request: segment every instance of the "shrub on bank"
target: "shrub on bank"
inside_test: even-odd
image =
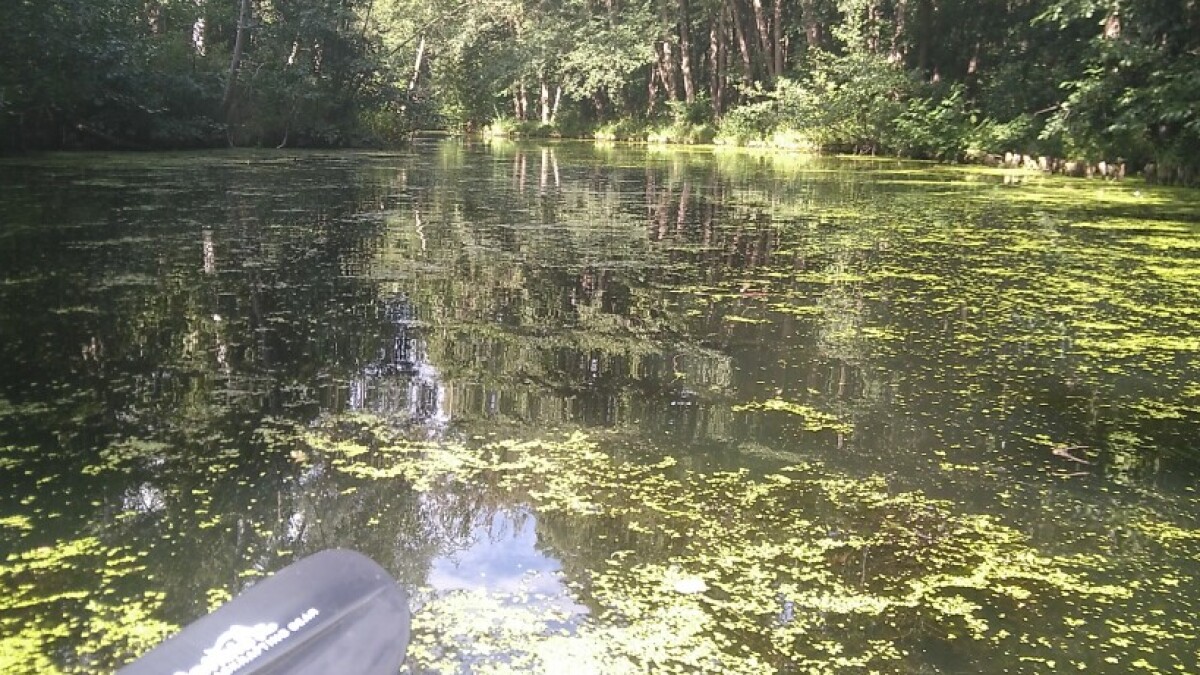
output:
[[[964,153],[971,125],[964,95],[960,87],[942,88],[930,85],[881,57],[865,54],[833,55],[821,52],[812,56],[804,78],[779,78],[774,89],[748,92],[749,101],[725,114],[718,129],[717,143],[735,145],[762,145],[774,147],[873,154],[884,153],[923,158],[956,159]]]
[[[695,124],[684,122],[649,129],[644,139],[650,143],[675,144],[711,144],[716,136],[716,129],[710,124],[705,123]]]
[[[559,137],[563,135],[555,124],[544,124],[539,121],[531,120],[519,120],[513,117],[505,115],[495,117],[481,129],[481,134],[487,138],[546,138]]]
[[[892,122],[888,135],[896,155],[953,161],[963,157],[968,147],[973,126],[971,122],[972,115],[965,102],[965,96],[961,86],[955,84],[946,92],[914,97],[904,102],[903,110]]]
[[[644,122],[634,119],[622,119],[601,124],[593,131],[592,135],[596,140],[611,141],[645,141],[647,134],[647,128]]]

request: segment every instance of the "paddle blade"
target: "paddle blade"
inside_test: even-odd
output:
[[[406,592],[381,567],[363,555],[349,550],[327,550],[302,559],[250,588],[231,601],[192,624],[133,663],[120,670],[118,675],[233,675],[281,673],[308,675],[339,673],[394,675],[403,661],[409,639],[411,619]]]

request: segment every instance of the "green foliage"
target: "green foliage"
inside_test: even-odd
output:
[[[1102,158],[1120,156],[1139,161],[1191,162],[1200,146],[1200,114],[1195,107],[1195,101],[1200,99],[1200,58],[1189,55],[1163,67],[1152,47],[1121,43],[1098,45],[1094,64],[1085,71],[1083,78],[1066,84],[1067,96],[1062,110],[1051,119],[1047,131],[1061,135],[1067,147],[1083,157]]]
[[[947,160],[956,160],[966,153],[972,130],[971,115],[966,106],[964,89],[960,86],[952,86],[948,93],[930,95],[926,97],[915,97],[908,100],[905,109],[896,119],[894,128],[890,132],[894,148],[900,155]]]
[[[382,106],[361,111],[356,125],[363,135],[363,142],[386,146],[395,146],[404,142],[411,136],[412,132],[424,126],[414,121],[422,118],[417,114],[406,114],[406,109],[398,106]]]
[[[711,119],[711,107],[706,97],[699,97],[690,104],[684,101],[672,101],[667,104],[667,119],[649,124],[645,132],[644,140],[653,143],[669,143],[690,145],[695,144],[711,144],[716,136],[716,128],[707,121]]]
[[[822,103],[811,111],[816,137],[823,146],[872,154],[889,148],[894,139],[892,124],[904,112],[906,100],[916,90],[916,83],[898,67],[875,55],[854,52],[841,57],[818,54],[813,63],[812,85],[815,95],[811,98]]]
[[[492,121],[481,130],[482,136],[503,138],[515,135],[519,121],[510,116],[504,115],[497,115]]]
[[[684,122],[676,122],[667,126],[652,128],[647,132],[645,140],[652,143],[669,143],[689,145],[696,144],[709,144],[713,142],[716,136],[716,129],[710,124],[692,124]]]
[[[842,56],[825,53],[812,54],[811,65],[803,79],[780,78],[773,90],[751,92],[758,100],[734,109],[721,121],[720,138],[728,144],[763,144],[866,153],[887,152],[917,157],[953,159],[962,155],[971,126],[962,86],[939,88],[924,86],[917,79],[883,58],[857,52]]]
[[[186,0],[12,0],[0,8],[0,43],[5,45],[5,68],[0,69],[0,147],[271,145],[394,144],[414,129],[452,125],[480,129],[501,110],[521,123],[521,135],[577,134],[622,117],[647,119],[643,133],[601,128],[601,136],[685,142],[720,142],[949,159],[1013,152],[1078,160],[1160,164],[1156,175],[1186,182],[1200,173],[1200,15],[1192,5],[1156,0],[1056,0],[1046,3],[961,3],[890,0],[805,0],[794,7],[780,1],[594,3],[583,0],[305,0],[253,1],[238,69],[231,73],[241,3]]]
[[[987,118],[971,128],[967,136],[964,153],[967,158],[977,159],[991,153],[1011,151],[1029,155],[1044,154],[1055,156],[1061,155],[1061,148],[1038,137],[1040,125],[1031,115],[1022,115],[1005,122]]]
[[[497,115],[492,121],[482,128],[481,132],[484,137],[503,138],[548,138],[561,135],[555,126],[534,121],[525,121],[519,120],[509,115]]]
[[[707,96],[701,95],[691,102],[681,101],[672,101],[667,104],[669,116],[673,124],[691,124],[695,125],[708,123],[712,118],[712,109],[711,104]]]
[[[1200,57],[1200,34],[1196,29],[1200,22],[1193,8],[1181,12],[1170,4],[1140,0],[1117,9],[1099,2],[1055,2],[1037,20],[1067,30],[1100,24],[1104,30],[1092,32],[1080,59],[1080,68],[1061,84],[1066,96],[1047,125],[1043,137],[1060,139],[1067,152],[1089,159],[1122,158],[1137,163],[1153,161],[1178,170],[1176,177],[1186,182],[1197,167],[1200,148],[1200,113],[1194,103],[1200,99]]]
[[[594,139],[606,141],[645,141],[650,131],[644,121],[632,119],[621,119],[599,125],[593,133]]]
[[[768,95],[762,100],[740,106],[732,110],[720,120],[716,142],[733,145],[749,145],[761,143],[766,132],[781,127],[779,119],[781,106],[777,95]],[[779,80],[777,92],[781,92],[792,83],[787,80]]]
[[[577,99],[586,99],[600,92],[619,92],[624,88],[638,69],[653,62],[654,52],[645,37],[654,24],[644,8],[640,14],[636,10],[623,14],[621,23],[613,25],[598,17],[579,23],[575,33],[572,47],[563,55],[562,66],[568,94]]]
[[[233,142],[256,144],[347,144],[374,138],[397,139],[396,129],[411,125],[386,118],[404,114],[389,102],[398,99],[381,73],[377,34],[363,28],[365,1],[306,0],[277,4],[253,4],[244,51],[232,85],[233,97],[228,111],[221,108],[237,31],[238,3],[196,3],[184,0],[87,2],[80,0],[6,3],[0,26],[0,39],[10,47],[10,66],[0,70],[0,143],[18,147],[70,146],[189,147]]]
[[[0,39],[6,46],[6,65],[0,69],[0,144],[22,147],[64,144],[116,144],[134,147],[168,141],[179,146],[211,143],[220,129],[212,119],[214,96],[219,96],[220,84],[213,71],[196,66],[180,33],[166,30],[181,20],[173,5],[165,6],[158,18],[159,29],[148,30],[142,3],[126,0],[96,3],[79,0],[58,0],[42,3],[25,2],[7,3],[0,21]]]

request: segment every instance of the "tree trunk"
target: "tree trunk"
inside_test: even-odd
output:
[[[753,58],[745,32],[742,27],[740,18],[735,6],[729,8],[729,16],[732,21],[737,42],[742,59],[744,74],[744,81],[747,85],[754,80]]]
[[[206,55],[206,20],[202,17],[198,17],[193,24],[191,42],[192,40],[193,49],[192,53],[193,57],[198,56],[202,57]],[[192,63],[195,68],[195,59],[193,58]]]
[[[867,33],[866,38],[866,45],[869,53],[877,56],[880,52],[879,25],[880,11],[878,0],[873,0],[867,5],[866,29]]]
[[[658,68],[654,68],[649,71],[647,86],[647,114],[653,113],[656,107],[658,92],[658,85],[660,77]]]
[[[893,30],[889,60],[895,63],[905,64],[907,59],[906,33],[907,11],[907,0],[896,0],[894,12]]]
[[[1122,30],[1121,21],[1119,11],[1115,6],[1109,12],[1105,18],[1103,34],[1106,39],[1115,39],[1120,37]]]
[[[709,64],[709,76],[710,96],[714,115],[719,118],[722,114],[723,87],[725,74],[724,65],[724,36],[725,30],[724,13],[722,10],[713,20],[710,27]]]
[[[421,36],[416,55],[413,73],[408,86],[408,92],[411,97],[418,84],[426,46],[425,36]]]
[[[562,89],[561,85],[556,85],[550,115],[550,123],[552,123],[556,120],[557,114],[561,100]],[[555,169],[556,176],[557,178],[557,169]]]
[[[161,3],[156,0],[151,0],[146,2],[144,7],[146,14],[147,25],[150,33],[156,36],[162,34],[164,29]]]
[[[366,11],[364,16],[363,23],[360,35],[360,41],[365,41],[372,17],[375,4],[375,0],[369,0]]]
[[[238,23],[236,33],[235,42],[230,64],[229,71],[222,98],[222,113],[227,119],[232,105],[235,83],[243,54],[250,10],[250,0],[241,0]]]
[[[823,33],[823,28],[815,6],[814,0],[805,0],[802,11],[806,42],[806,48],[811,49],[816,49],[821,47],[824,38]]]
[[[661,50],[659,61],[661,75],[671,101],[678,101],[680,97],[678,75],[675,60],[672,53],[672,45],[669,39],[663,39],[661,42]]]
[[[695,83],[692,72],[691,63],[690,21],[688,11],[687,0],[678,0],[678,9],[680,48],[679,62],[683,85],[685,100],[689,105],[695,101]]]
[[[770,34],[768,25],[763,8],[761,0],[752,0],[752,5],[755,23],[757,30],[759,44],[768,72],[769,78],[773,79],[776,75],[773,68],[774,62],[772,55]]]
[[[550,89],[543,76],[540,79],[540,101],[541,123],[548,126],[551,122]]]
[[[928,56],[930,43],[933,38],[934,18],[931,0],[919,0],[918,5],[919,23],[916,67],[923,73],[927,72],[929,64]]]
[[[777,78],[782,75],[784,71],[785,52],[782,31],[782,6],[783,0],[775,0],[773,10],[772,33],[774,64],[774,74]]]

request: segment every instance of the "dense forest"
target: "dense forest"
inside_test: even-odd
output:
[[[1200,161],[1200,2],[1191,0],[501,0],[10,0],[0,5],[0,150],[77,147],[335,146],[396,144],[417,128],[663,141],[750,144],[993,162],[1006,152],[1054,163],[1070,172],[1124,165],[1169,182],[1195,182]]]

